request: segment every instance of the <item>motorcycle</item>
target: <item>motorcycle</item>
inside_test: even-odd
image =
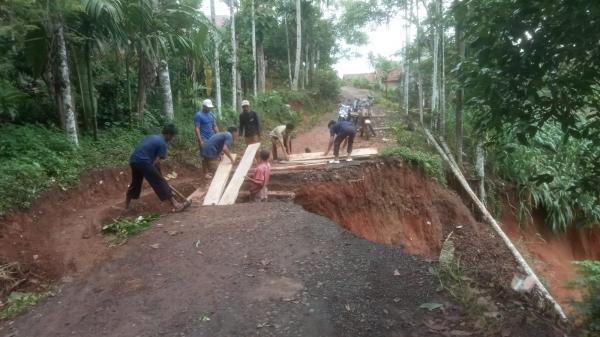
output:
[[[376,134],[373,128],[371,119],[371,115],[370,110],[366,110],[368,111],[362,115],[361,121],[360,134],[361,137],[366,136],[366,140],[368,141],[371,135],[375,138]]]

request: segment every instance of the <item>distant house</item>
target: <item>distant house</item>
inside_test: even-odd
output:
[[[343,76],[343,80],[348,82],[353,81],[364,79],[368,81],[368,82],[372,84],[377,82],[377,77],[375,72],[371,73],[366,73],[350,74],[346,74]]]
[[[401,69],[394,69],[388,74],[386,78],[382,80],[383,84],[385,85],[388,90],[393,90],[398,88],[401,86],[403,79],[403,74]]]

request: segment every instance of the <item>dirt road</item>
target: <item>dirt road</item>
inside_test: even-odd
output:
[[[398,249],[360,239],[325,218],[309,213],[290,203],[263,203],[216,207],[195,208],[189,212],[164,217],[150,230],[130,240],[126,246],[119,248],[117,257],[94,272],[63,287],[60,293],[29,313],[20,317],[1,334],[13,337],[114,336],[439,336],[441,332],[454,331],[454,336],[467,336],[472,326],[461,308],[436,291],[437,282],[428,271],[430,264]],[[547,326],[530,321],[521,330],[530,332],[529,336],[547,336]],[[431,311],[419,307],[427,303],[442,303],[444,308]]]

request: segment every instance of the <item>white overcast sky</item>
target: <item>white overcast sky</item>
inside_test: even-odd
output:
[[[371,52],[376,55],[380,55],[397,59],[398,57],[391,56],[396,53],[402,48],[404,37],[404,31],[403,22],[400,18],[396,17],[390,20],[389,24],[384,24],[374,27],[368,27],[367,32],[369,40],[367,45],[356,47],[351,45],[350,49],[359,55],[348,59],[341,59],[333,66],[341,77],[345,74],[372,72],[374,70],[369,64],[367,55]],[[215,0],[216,15],[229,16],[229,8],[222,0]],[[210,16],[210,1],[203,1],[202,10],[207,16]]]

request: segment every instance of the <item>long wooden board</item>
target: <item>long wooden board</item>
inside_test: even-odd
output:
[[[233,163],[225,155],[219,164],[217,169],[206,194],[204,200],[203,205],[217,205],[221,198],[226,186],[231,172],[233,167]],[[233,159],[235,160],[237,154],[232,154]]]
[[[251,167],[253,163],[256,153],[260,147],[260,143],[256,143],[247,146],[246,150],[236,170],[220,200],[218,205],[230,205],[234,204],[238,196],[241,187],[245,179],[246,175]]]
[[[331,152],[328,156],[324,156],[324,152],[313,152],[311,153],[306,153],[294,154],[290,155],[290,162],[301,161],[318,160],[335,158]],[[375,148],[360,148],[358,149],[354,149],[352,153],[352,157],[357,157],[372,156],[378,154],[378,150]],[[346,154],[345,152],[340,156],[345,156]]]

